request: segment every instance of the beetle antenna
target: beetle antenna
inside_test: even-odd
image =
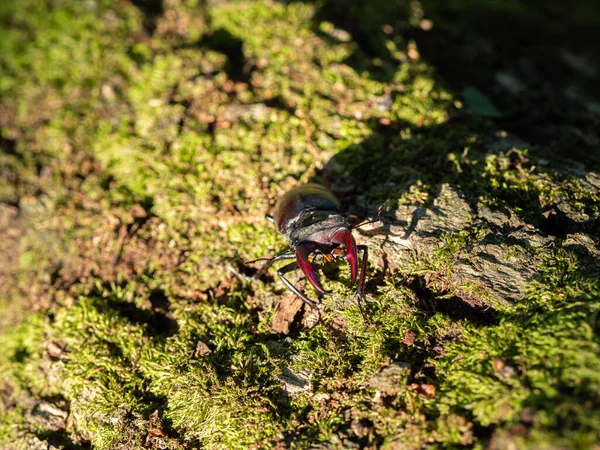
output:
[[[266,261],[270,262],[275,260],[279,258],[283,255],[288,253],[288,250],[284,250],[272,257],[261,257],[254,260],[244,262],[245,265],[260,261]]]
[[[380,221],[380,217],[382,214],[384,210],[387,205],[387,201],[386,200],[378,209],[378,211],[376,216],[374,219],[363,222],[357,225],[351,227],[351,229],[355,229],[363,226],[369,224]]]
[[[251,261],[245,261],[244,264],[252,264],[253,262],[264,261],[271,261],[276,257],[272,256],[270,257],[266,256],[262,256],[262,257],[254,259]]]
[[[274,260],[277,256],[272,256],[274,257],[261,257],[254,260],[252,260],[244,262],[245,265],[260,261],[270,261]]]

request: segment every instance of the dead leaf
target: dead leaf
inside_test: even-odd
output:
[[[413,345],[415,341],[416,335],[415,333],[411,331],[407,331],[404,336],[403,343],[408,346],[412,346]]]
[[[422,384],[420,385],[416,383],[412,383],[412,384],[408,386],[408,389],[412,391],[416,392],[420,395],[424,396],[431,399],[435,396],[436,389],[434,385],[426,384]]]
[[[198,341],[195,352],[195,356],[200,357],[204,357],[208,356],[212,354],[212,350],[205,343],[201,341]]]
[[[141,205],[137,203],[132,206],[130,210],[130,214],[134,220],[137,219],[146,218],[148,214],[145,210]]]
[[[165,436],[162,430],[155,428],[154,429],[150,429],[147,434],[153,437],[159,437],[161,438]]]
[[[50,341],[46,347],[46,351],[48,355],[51,359],[55,360],[59,359],[64,352],[65,350],[66,344],[62,342],[58,341]]]
[[[434,385],[426,384],[421,384],[418,390],[417,391],[419,394],[431,399],[435,397],[436,389]]]
[[[496,372],[501,373],[505,365],[504,361],[502,359],[498,357],[494,357],[492,361],[492,363],[493,367]]]
[[[281,298],[276,307],[271,328],[275,332],[285,334],[289,334],[290,328],[294,320],[297,313],[301,310],[303,303],[301,299],[294,295],[286,295]]]
[[[506,363],[503,359],[498,357],[493,357],[492,364],[495,371],[504,377],[509,378],[516,374],[516,370],[511,366]]]

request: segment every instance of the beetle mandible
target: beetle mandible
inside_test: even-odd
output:
[[[328,262],[340,259],[347,259],[350,270],[350,284],[347,289],[352,289],[358,277],[357,298],[361,314],[365,317],[362,306],[364,295],[365,273],[368,259],[368,251],[366,245],[357,245],[351,231],[353,227],[348,223],[342,214],[339,202],[330,190],[319,184],[309,183],[294,188],[285,193],[277,202],[272,217],[266,216],[275,224],[276,230],[286,238],[290,249],[271,258],[259,258],[269,260],[259,272],[263,274],[274,261],[293,259],[297,260],[277,270],[277,274],[286,286],[317,313],[320,321],[320,312],[315,302],[309,298],[291,283],[285,276],[289,272],[300,269],[317,292],[323,296],[332,293],[323,288],[316,273],[318,260],[323,259]],[[359,263],[357,257],[361,253],[360,276],[358,274]]]

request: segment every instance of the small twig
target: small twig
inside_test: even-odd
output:
[[[122,225],[119,231],[119,238],[117,244],[117,251],[113,259],[112,264],[114,267],[118,264],[121,258],[127,240],[137,232],[141,226],[141,222],[137,221],[131,225],[131,229],[127,231],[127,225],[123,224]]]
[[[247,282],[251,282],[255,281],[255,278],[253,277],[248,276],[241,273],[228,263],[224,263],[225,267],[234,275],[242,281]]]

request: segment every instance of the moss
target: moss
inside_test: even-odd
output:
[[[463,405],[457,412],[468,412],[474,416],[477,422],[487,425],[494,423],[508,426],[519,422],[521,410],[529,406],[535,411],[534,432],[544,432],[564,421],[569,421],[568,429],[578,428],[582,434],[576,437],[566,430],[558,435],[568,446],[585,447],[582,443],[596,435],[598,431],[590,417],[597,417],[597,411],[593,409],[583,413],[576,405],[580,403],[576,400],[567,400],[572,394],[583,399],[593,397],[598,387],[598,381],[594,375],[598,364],[598,342],[594,340],[592,330],[596,325],[592,317],[596,308],[594,304],[587,301],[589,293],[573,293],[553,299],[550,294],[531,293],[526,301],[529,305],[518,308],[497,327],[465,332],[460,343],[446,347],[448,354],[438,363],[437,374],[444,374],[440,387],[444,399],[438,406],[442,413],[449,412],[448,404]],[[495,357],[512,367],[513,371],[503,372],[493,365]],[[528,308],[526,314],[518,310]],[[534,301],[538,306],[532,311]]]
[[[13,441],[29,427],[26,420],[27,412],[27,407],[20,405],[20,401],[28,402],[29,396],[51,395],[57,392],[52,387],[48,387],[48,383],[40,369],[40,358],[44,349],[41,338],[44,334],[45,328],[43,319],[39,316],[30,314],[22,315],[21,320],[18,324],[3,329],[0,335],[0,341],[4,350],[0,359],[0,378],[2,382],[0,389],[4,399],[0,409],[0,439],[4,442]],[[2,311],[6,314],[6,308]]]
[[[527,448],[589,446],[598,439],[598,396],[597,281],[592,277],[599,195],[589,172],[588,179],[548,158],[552,146],[522,144],[506,149],[499,123],[468,112],[427,55],[426,19],[447,15],[444,7],[415,2],[387,2],[377,9],[363,1],[343,9],[338,2],[207,2],[168,0],[154,13],[145,2],[13,2],[0,6],[0,51],[1,201],[20,211],[6,225],[11,261],[0,275],[11,282],[1,300],[0,354],[0,442],[26,446],[37,439],[64,448],[90,442],[96,448],[179,448],[340,447],[482,448],[501,440]],[[437,249],[391,273],[369,263],[365,323],[354,298],[343,289],[348,277],[331,269],[333,295],[321,299],[325,322],[310,330],[295,322],[289,337],[274,334],[270,327],[275,305],[285,291],[273,270],[258,280],[239,279],[231,270],[254,274],[243,262],[280,251],[286,244],[264,217],[284,191],[298,183],[317,179],[331,184],[349,211],[362,217],[384,202],[390,215],[401,206],[433,207],[442,183],[452,185],[474,212],[463,231],[430,236]],[[493,319],[462,317],[452,310],[459,289],[485,303],[488,294],[477,285],[453,280],[453,264],[477,245],[490,244],[516,259],[530,258],[539,274],[519,304],[495,306]],[[475,216],[482,207],[517,213],[522,229],[556,234],[547,247],[530,249],[503,228]],[[68,410],[68,421],[53,425],[33,413],[40,401]],[[495,2],[492,8],[542,21],[535,7]],[[585,233],[591,242],[586,249],[561,246],[570,232]],[[396,366],[405,368],[386,393],[375,380]],[[441,19],[433,25],[459,32],[467,27],[462,17],[454,25]],[[578,220],[553,223],[545,216],[552,211]],[[295,390],[289,379],[295,376],[305,384]]]

